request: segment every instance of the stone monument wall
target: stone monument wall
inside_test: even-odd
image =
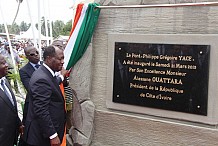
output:
[[[112,109],[109,109],[106,104],[108,87],[107,86],[107,82],[109,72],[108,67],[108,55],[109,49],[114,49],[108,47],[108,38],[109,34],[131,34],[135,35],[158,34],[206,34],[218,34],[218,6],[199,6],[197,7],[174,7],[152,8],[114,8],[102,9],[100,15],[93,37],[92,42],[83,58],[78,62],[71,73],[70,84],[72,88],[76,91],[79,99],[82,103],[91,102],[89,110],[96,112],[88,118],[83,118],[89,120],[89,123],[81,126],[88,128],[84,130],[87,135],[89,135],[77,140],[77,142],[83,145],[102,146],[129,146],[142,145],[173,146],[177,145],[210,146],[218,145],[218,132],[216,123],[210,124],[206,124],[203,122],[193,122],[161,116],[155,116],[151,114],[143,114]],[[124,1],[110,0],[95,0],[102,5],[109,5],[113,6],[120,5],[143,5],[191,3],[195,3],[204,2],[201,0],[129,0]],[[208,77],[216,83],[217,81],[217,72],[214,72]],[[210,62],[217,62],[217,51],[213,51],[216,53],[210,58]],[[211,101],[210,99],[210,105],[218,103],[216,97]],[[208,94],[213,96],[217,89],[215,89]],[[211,108],[210,113],[215,112],[216,108]],[[217,66],[210,66],[210,68],[217,68]],[[89,119],[94,116],[94,121]],[[192,117],[192,113],[188,116]]]

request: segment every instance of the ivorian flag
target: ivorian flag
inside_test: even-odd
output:
[[[73,67],[76,63],[82,56],[85,52],[91,40],[92,35],[96,25],[100,13],[100,9],[95,7],[100,5],[95,3],[91,3],[89,4],[78,4],[74,20],[73,26],[70,33],[70,37],[64,51],[64,57],[65,55],[64,62],[64,68],[68,70]],[[66,129],[65,127],[65,132],[63,140],[61,146],[66,146]],[[64,87],[62,83],[60,86],[61,91],[65,98],[66,98],[64,93]]]
[[[68,42],[65,48],[64,53],[65,58],[64,59],[64,68],[68,70],[76,64],[76,63],[82,56],[85,52],[91,40],[95,27],[97,23],[100,12],[100,9],[95,6],[99,6],[99,4],[95,3],[90,3],[88,4],[79,4],[76,12],[73,26],[71,30],[71,34]]]

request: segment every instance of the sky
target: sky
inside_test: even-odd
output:
[[[54,21],[57,20],[61,20],[65,23],[72,19],[73,17],[73,9],[69,7],[72,7],[74,3],[74,0],[40,0],[40,13],[41,17],[43,16],[47,16],[48,19],[49,17],[49,7],[50,9],[50,20]],[[3,19],[8,25],[12,24],[13,21],[17,10],[18,4],[17,0],[0,0],[0,10],[1,8],[0,15],[0,24],[4,24]],[[20,5],[18,15],[15,22],[19,25],[23,21],[27,23],[30,23],[30,16],[28,11],[27,0],[23,0],[23,1]],[[30,9],[31,17],[33,23],[38,23],[38,0],[28,0]],[[3,17],[2,15],[3,12]],[[50,2],[50,6],[49,4]]]

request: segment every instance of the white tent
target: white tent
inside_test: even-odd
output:
[[[67,41],[69,38],[69,36],[59,35],[56,39],[56,40],[60,40]]]
[[[35,38],[38,40],[39,38],[39,31],[35,28],[37,27],[33,27],[33,29],[34,31],[32,31],[32,26],[30,26],[30,27],[27,31],[22,34],[18,36],[16,36],[16,39],[29,39],[33,40],[34,39],[33,32],[34,32]],[[41,40],[47,40],[46,36],[45,36],[41,34]]]

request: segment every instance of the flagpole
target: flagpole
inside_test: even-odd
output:
[[[53,31],[52,26],[52,20],[50,16],[50,0],[48,0],[48,16],[50,29],[50,38],[51,42],[50,43],[54,42],[53,41],[53,34],[52,29]]]
[[[10,39],[8,30],[7,25],[4,19],[4,15],[1,7],[1,0],[0,3],[0,8],[2,19],[3,20],[6,33],[8,42],[9,43],[9,47],[11,54],[10,53],[12,61],[14,67],[15,75],[17,72],[17,70],[15,61],[14,56],[14,52],[11,44],[11,40]]]
[[[40,60],[42,60],[42,56],[41,43],[41,17],[40,4],[40,0],[38,0],[38,45],[40,57]]]
[[[31,25],[32,29],[31,27],[34,41],[34,46],[38,48],[37,46],[37,42],[34,30],[35,25],[34,25],[32,20],[31,13],[29,5],[29,0],[26,0],[27,4],[28,12],[30,20]]]
[[[47,18],[46,7],[45,9],[46,4],[44,3],[47,1],[44,0],[43,9],[44,7],[44,11],[45,25],[46,39],[47,44],[46,42],[47,46],[49,45],[48,34],[48,29]]]

